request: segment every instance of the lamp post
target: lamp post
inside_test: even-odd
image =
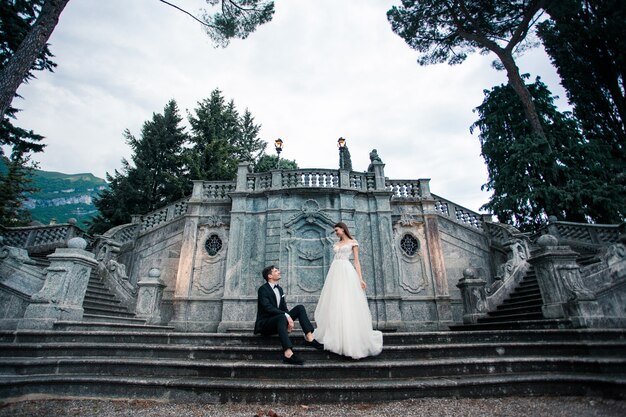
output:
[[[280,163],[280,154],[282,151],[283,147],[283,143],[282,139],[279,138],[275,140],[275,147],[277,154],[277,164],[276,169],[279,169]]]
[[[337,145],[339,149],[339,166],[340,170],[352,170],[352,165],[350,155],[348,148],[346,144],[346,138],[340,137],[337,142]]]

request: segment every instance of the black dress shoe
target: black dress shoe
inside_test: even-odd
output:
[[[304,364],[304,360],[300,358],[297,354],[293,353],[291,357],[287,358],[288,357],[283,357],[283,362],[287,364],[296,365],[300,365]]]
[[[319,350],[323,350],[324,349],[324,345],[320,343],[315,339],[314,339],[311,341],[310,342],[305,340],[305,346],[313,347],[314,348]]]

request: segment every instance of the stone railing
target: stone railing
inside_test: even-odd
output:
[[[246,177],[246,187],[247,191],[262,191],[272,189],[312,188],[335,189],[352,189],[362,191],[369,191],[375,188],[374,173],[353,172],[324,169],[298,169],[296,170],[278,170],[262,173],[248,173]]]
[[[591,245],[604,245],[617,243],[621,234],[626,233],[626,223],[613,225],[607,224],[588,224],[559,221],[551,218],[546,225],[542,226],[538,234],[539,235],[549,234],[554,236],[561,242],[573,241]]]
[[[203,201],[224,200],[228,200],[229,198],[228,193],[236,191],[236,183],[232,181],[203,181],[202,197],[201,197]]]
[[[57,248],[66,246],[67,241],[75,237],[82,237],[86,239],[90,239],[86,233],[71,222],[66,224],[62,224],[35,226],[7,228],[0,226],[0,235],[3,239],[4,245],[27,249],[31,253],[36,253],[52,251]]]
[[[187,205],[190,197],[186,197],[167,206],[142,216],[141,215],[140,229],[142,232],[153,228],[159,225],[167,222],[173,219],[183,216],[187,211]],[[119,241],[118,239],[114,239]]]
[[[385,183],[386,189],[392,192],[392,199],[418,199],[423,197],[422,192],[421,184],[420,180],[391,180],[387,179]]]
[[[484,215],[472,211],[433,194],[432,197],[435,201],[435,207],[436,211],[458,223],[483,231],[483,221]]]
[[[259,191],[272,188],[272,174],[269,172],[263,172],[265,173],[247,174],[247,191]]]
[[[132,241],[135,239],[141,227],[140,223],[129,223],[112,228],[102,235],[103,238],[117,242],[121,245],[123,245]]]

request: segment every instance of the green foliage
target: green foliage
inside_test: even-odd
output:
[[[24,207],[25,193],[35,190],[31,186],[33,166],[29,164],[28,156],[20,152],[13,152],[10,159],[0,154],[0,224],[6,226],[22,226],[27,224],[30,220],[30,214]]]
[[[10,1],[4,0],[0,2],[0,67],[4,67],[11,58],[26,36],[34,23],[45,0],[24,0]],[[51,71],[56,67],[56,63],[51,60],[52,56],[47,44],[37,55],[31,67],[31,69],[26,76],[25,81],[34,78],[33,71],[47,70]]]
[[[205,12],[204,17],[204,23],[206,27],[206,31],[210,38],[219,46],[227,46],[231,38],[237,38],[244,39],[259,26],[270,21],[274,13],[274,2],[262,0],[206,0],[211,5],[216,5],[221,3],[221,11],[213,14]]]
[[[559,74],[587,142],[586,146],[593,156],[593,162],[588,163],[590,179],[599,184],[605,184],[602,192],[593,197],[599,201],[595,206],[606,209],[592,212],[591,216],[601,222],[620,222],[626,217],[626,48],[626,38],[624,29],[626,22],[626,2],[619,0],[564,0],[552,3],[547,9],[552,19],[539,25],[539,34],[548,53]]]
[[[96,234],[104,232],[112,227],[130,222],[132,214],[145,214],[178,200],[191,192],[191,180],[231,180],[235,178],[239,161],[256,162],[267,144],[257,137],[261,125],[256,125],[250,112],[245,110],[243,117],[239,116],[233,101],[226,104],[221,92],[217,89],[212,92],[210,97],[199,103],[193,114],[188,114],[192,132],[188,134],[182,126],[176,103],[172,100],[166,105],[163,114],[153,114],[152,120],[144,123],[140,138],[136,138],[128,130],[124,134],[133,152],[130,162],[122,159],[122,169],[106,176],[110,187],[101,193],[94,203],[100,212],[91,223],[90,232]]]
[[[254,172],[260,173],[263,172],[268,172],[275,169],[278,169],[278,156],[263,154],[258,160],[254,167]],[[284,159],[280,159],[280,169],[289,170],[298,169],[298,165],[295,160]]]
[[[468,55],[477,51],[485,54],[500,48],[520,51],[533,44],[532,40],[526,36],[535,15],[540,9],[541,1],[515,0],[402,0],[402,7],[393,7],[388,11],[387,16],[393,31],[405,40],[409,46],[420,53],[418,61],[420,65],[441,63],[458,64],[463,62]]]
[[[538,79],[527,86],[534,100],[546,133],[546,139],[535,135],[523,114],[520,103],[510,85],[502,85],[485,92],[485,100],[476,110],[480,117],[472,128],[479,128],[482,153],[487,165],[489,177],[483,188],[494,192],[491,200],[481,208],[489,210],[498,216],[499,220],[529,231],[546,220],[548,215],[554,215],[563,220],[583,222],[593,213],[596,202],[589,195],[599,190],[586,188],[591,183],[587,178],[590,171],[587,166],[590,156],[584,147],[585,143],[572,116],[568,113],[559,113],[554,104],[554,99],[545,85]]]
[[[0,171],[0,224],[9,225],[22,225],[28,223],[30,216],[24,205],[26,198],[25,193],[34,190],[31,181],[34,167],[30,162],[30,152],[41,152],[45,146],[40,142],[44,137],[33,132],[13,125],[18,109],[9,107],[0,120],[0,158],[5,169]],[[0,1],[0,70],[4,69],[25,37],[38,15],[44,0],[22,0],[20,1]],[[51,60],[52,55],[46,44],[36,57],[24,79],[26,81],[34,77],[33,72],[44,70],[52,71],[56,64]],[[3,146],[11,148],[10,156],[6,158]]]
[[[189,121],[192,129],[191,142],[192,146],[187,151],[189,167],[191,178],[213,181],[218,180],[231,180],[235,178],[238,162],[243,161],[254,162],[265,148],[267,144],[256,137],[261,125],[254,125],[254,120],[249,111],[245,112],[244,117],[240,117],[232,100],[227,105],[221,92],[217,89],[212,92],[210,97],[198,103],[195,114],[189,114]]]
[[[183,147],[189,138],[181,125],[182,120],[175,101],[171,100],[165,107],[162,114],[153,114],[152,120],[144,122],[141,133],[141,138],[137,139],[127,130],[124,135],[133,152],[131,159],[134,165],[123,159],[121,172],[115,170],[114,175],[107,174],[108,189],[103,191],[94,203],[101,213],[91,222],[90,233],[101,233],[114,226],[130,222],[132,214],[143,214],[164,206],[183,197],[190,189],[190,184],[186,174]]]

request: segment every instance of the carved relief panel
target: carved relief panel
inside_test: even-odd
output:
[[[302,294],[319,293],[323,286],[325,275],[332,259],[332,248],[333,242],[329,237],[334,223],[327,215],[320,211],[319,205],[313,200],[309,200],[303,204],[302,213],[295,216],[285,224],[287,235],[286,247],[288,254],[288,272],[290,291]]]
[[[401,220],[394,224],[394,253],[398,261],[399,273],[399,285],[403,290],[412,294],[418,294],[428,287],[427,271],[424,259],[424,254],[423,249],[425,241],[423,223],[417,221],[407,215],[403,215]]]
[[[226,262],[226,258],[228,243],[228,229],[221,221],[218,216],[209,218],[208,222],[199,226],[198,240],[196,246],[195,258],[193,276],[193,288],[192,292],[196,295],[209,295],[217,292],[223,288]]]

